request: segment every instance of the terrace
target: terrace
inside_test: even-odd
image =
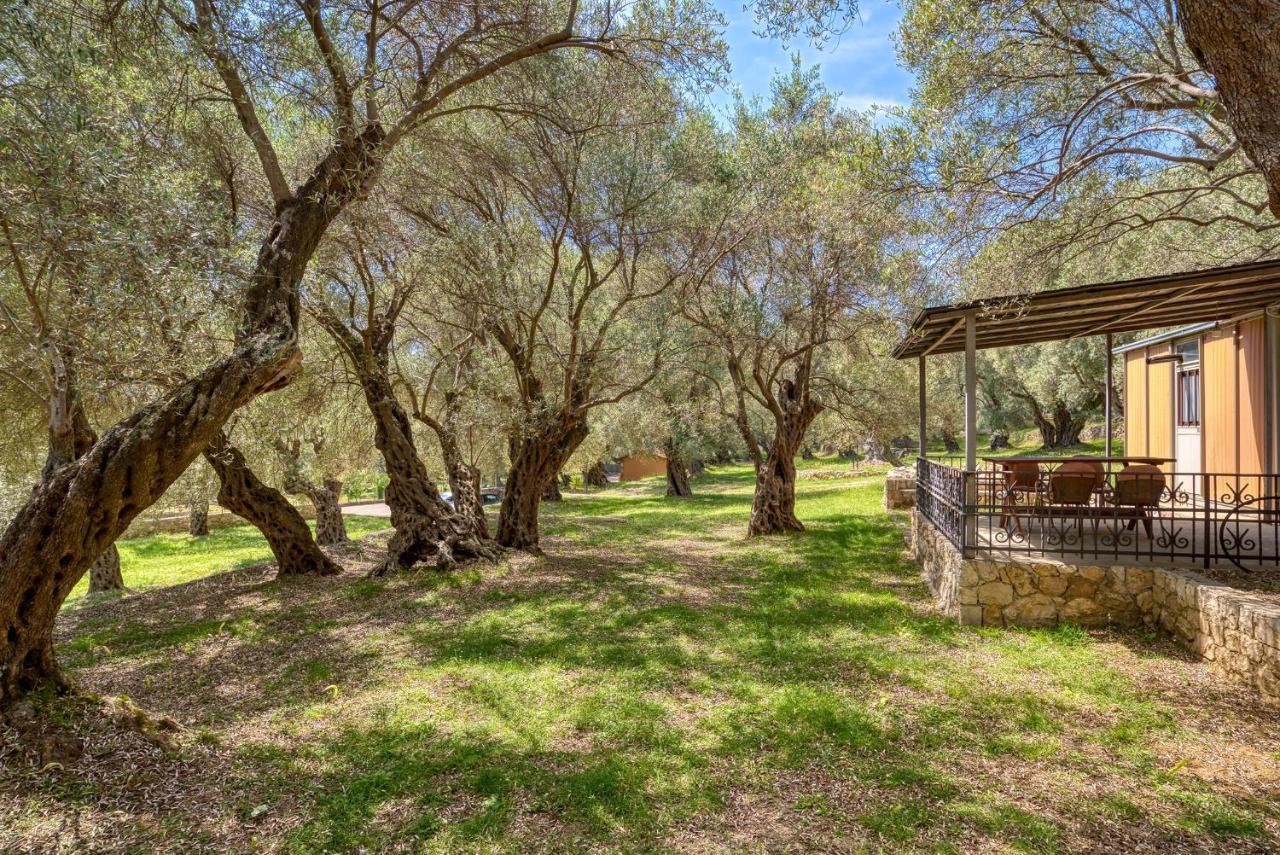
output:
[[[1267,309],[1280,303],[1280,262],[1261,262],[1182,274],[1101,284],[931,308],[921,311],[893,355],[918,360],[920,381],[920,433],[916,493],[919,516],[967,559],[1048,558],[1095,564],[1209,568],[1225,566],[1244,571],[1280,567],[1280,479],[1277,475],[1277,320]],[[1104,455],[1063,460],[1021,458],[979,460],[977,452],[976,350],[1104,335],[1107,345],[1106,446]],[[1185,370],[1172,336],[1156,336],[1126,350],[1126,366],[1136,373],[1126,389],[1126,456],[1112,454],[1115,333],[1198,324],[1181,332],[1204,337],[1206,369],[1222,343],[1230,352],[1229,382],[1200,391],[1200,362]],[[927,357],[947,353],[965,354],[965,458],[931,459],[925,446]],[[1233,432],[1201,437],[1201,425],[1234,425]],[[1177,428],[1170,415],[1167,430],[1161,415],[1178,399]]]

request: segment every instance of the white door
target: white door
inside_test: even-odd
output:
[[[1176,350],[1183,358],[1175,373],[1175,489],[1179,484],[1192,496],[1200,494],[1202,490],[1201,479],[1195,476],[1202,470],[1202,441],[1201,430],[1203,403],[1202,382],[1200,367],[1200,343],[1199,338],[1177,343]]]

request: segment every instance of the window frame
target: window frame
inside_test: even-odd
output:
[[[1202,427],[1203,405],[1202,382],[1200,368],[1198,362],[1194,367],[1180,368],[1176,374],[1176,423],[1178,427]],[[1194,398],[1193,403],[1195,411],[1190,419],[1186,412],[1187,397],[1186,392],[1187,378],[1194,378]]]

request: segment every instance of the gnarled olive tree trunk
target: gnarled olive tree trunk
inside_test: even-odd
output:
[[[277,490],[261,482],[248,466],[241,452],[230,443],[224,432],[220,432],[205,452],[205,457],[219,478],[218,503],[253,524],[265,537],[277,562],[277,576],[334,575],[341,572],[340,568],[321,551],[301,513]]]
[[[294,195],[280,202],[250,278],[233,350],[189,381],[113,426],[77,462],[63,467],[43,481],[0,536],[0,707],[44,681],[65,685],[52,650],[52,631],[59,608],[78,580],[141,512],[154,503],[216,436],[232,413],[260,394],[288,383],[302,361],[297,341],[298,286],[306,267],[330,221],[375,177],[382,152],[383,129],[375,125],[335,146]]]
[[[667,488],[666,493],[667,497],[690,498],[694,495],[689,480],[688,468],[678,443],[670,439],[663,444],[663,450],[666,460],[666,478]]]
[[[454,396],[446,394],[446,414],[443,422],[424,412],[415,412],[415,417],[432,429],[438,439],[451,491],[453,511],[478,539],[487,540],[489,536],[481,491],[481,474],[479,469],[466,461],[457,438],[455,404]]]
[[[809,397],[806,382],[802,379],[798,382],[786,380],[781,383],[777,400],[778,409],[775,413],[775,432],[766,458],[756,472],[755,492],[748,532],[750,536],[779,533],[804,531],[804,527],[795,514],[795,493],[796,471],[794,458],[802,443],[807,429],[823,408]]]
[[[312,490],[308,495],[316,511],[316,542],[323,546],[345,543],[349,541],[341,506],[342,482],[333,477],[325,477],[321,485]]]
[[[1280,220],[1280,0],[1178,0],[1178,17],[1188,45],[1202,65],[1215,79],[1218,96],[1236,136],[1244,150],[1261,171],[1268,188],[1271,214]]]
[[[541,501],[546,502],[562,502],[563,498],[558,472],[550,478],[545,486],[541,497]]]
[[[196,501],[189,507],[188,524],[188,534],[193,537],[203,537],[208,536],[210,531],[208,521],[210,508],[208,501]]]
[[[116,545],[112,544],[90,567],[90,579],[87,593],[93,594],[117,591],[121,591],[125,589],[122,573],[119,553]]]
[[[509,441],[509,453],[511,464],[499,517],[498,542],[506,547],[540,554],[538,520],[539,506],[546,490],[553,485],[558,492],[557,475],[588,434],[589,430],[584,414],[561,412],[554,415],[536,432],[512,437]]]
[[[584,485],[590,487],[607,487],[609,483],[607,473],[603,465],[600,461],[595,461],[584,473]]]
[[[372,371],[367,365],[357,368],[366,400],[375,424],[375,444],[382,455],[389,481],[385,494],[395,532],[389,543],[387,560],[373,572],[379,575],[432,558],[439,569],[452,569],[460,559],[497,560],[501,551],[493,541],[475,530],[475,521],[458,514],[443,501],[417,452],[408,416],[396,397],[387,373],[384,353]]]
[[[314,483],[307,477],[303,466],[301,441],[297,438],[287,441],[277,438],[273,443],[278,456],[284,466],[283,486],[286,492],[306,497],[316,511],[316,544],[327,546],[349,542],[340,504],[342,483],[331,476],[325,476],[321,484]],[[324,439],[316,437],[310,441],[319,454]]]
[[[43,348],[48,361],[50,385],[47,455],[42,472],[42,482],[49,479],[59,469],[75,462],[91,448],[98,438],[88,420],[79,391],[74,364],[74,350],[70,346],[46,341]],[[112,542],[91,565],[88,592],[92,594],[124,590],[118,548]]]

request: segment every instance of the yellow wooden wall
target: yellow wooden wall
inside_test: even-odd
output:
[[[1239,472],[1264,472],[1266,459],[1265,416],[1265,322],[1262,317],[1239,323],[1239,332],[1237,345],[1238,389],[1241,418],[1239,432]]]
[[[1141,349],[1125,353],[1125,442],[1124,449],[1126,454],[1147,455],[1147,427],[1149,422],[1147,404],[1147,383],[1146,349]]]
[[[1165,362],[1147,365],[1148,424],[1147,429],[1147,456],[1174,458],[1174,427],[1173,362]],[[1169,343],[1147,348],[1151,356],[1168,354],[1172,348]],[[1174,464],[1162,464],[1161,468],[1168,472],[1172,472]]]
[[[1203,334],[1201,353],[1202,422],[1201,427],[1202,470],[1209,473],[1263,473],[1267,469],[1265,334],[1265,320],[1259,317]],[[1170,353],[1173,343],[1163,343],[1125,354],[1125,449],[1127,454],[1174,458],[1175,452],[1176,392],[1174,384],[1175,363],[1146,364],[1147,357]],[[1220,484],[1226,491],[1236,486],[1254,493],[1262,487],[1253,479],[1220,479]]]
[[[1238,473],[1238,445],[1239,409],[1236,372],[1237,365],[1235,336],[1233,328],[1209,331],[1202,339],[1201,376],[1203,400],[1202,441],[1205,471],[1209,473]]]

